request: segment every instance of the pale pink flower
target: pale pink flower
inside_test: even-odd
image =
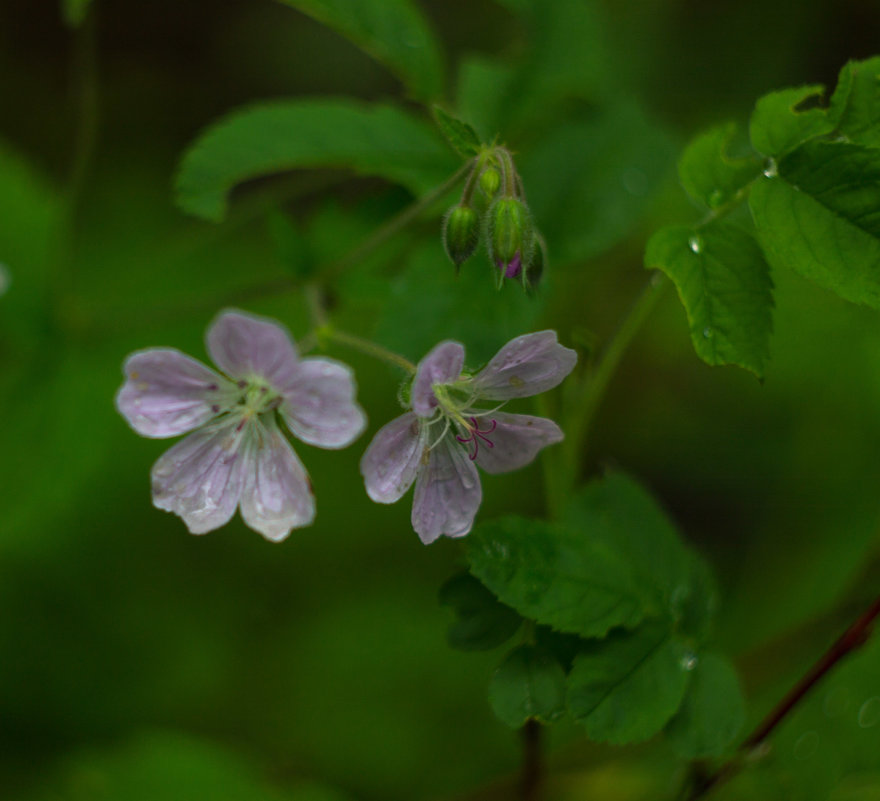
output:
[[[116,397],[117,408],[136,432],[146,437],[163,438],[193,432],[162,455],[152,468],[152,496],[155,507],[178,514],[193,534],[205,533],[226,524],[239,506],[246,524],[270,540],[282,541],[293,528],[311,524],[316,509],[308,475],[278,424],[279,415],[295,438],[322,448],[343,448],[357,438],[365,426],[365,416],[355,401],[355,383],[350,367],[326,358],[300,358],[289,334],[277,323],[233,310],[221,313],[207,330],[207,349],[222,374],[173,348],[152,348],[132,353],[124,363],[125,382]]]
[[[469,533],[482,498],[477,465],[490,474],[508,472],[529,464],[543,447],[560,441],[564,435],[555,422],[545,418],[499,411],[509,399],[532,396],[557,386],[573,369],[577,359],[576,352],[559,344],[554,331],[544,331],[513,338],[474,376],[463,371],[464,349],[460,343],[446,340],[435,347],[420,362],[410,391],[410,410],[379,430],[364,454],[360,465],[369,497],[379,503],[394,503],[416,482],[411,521],[414,529],[426,545],[441,536],[460,537]]]

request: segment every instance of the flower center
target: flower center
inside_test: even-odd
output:
[[[241,430],[245,423],[253,417],[277,408],[282,403],[282,398],[269,386],[258,379],[247,381],[243,379],[238,382],[238,386],[243,392],[234,411],[242,418],[237,430]]]
[[[486,429],[480,429],[479,423],[475,417],[470,416],[470,424],[465,427],[471,433],[466,437],[456,435],[456,440],[462,444],[473,443],[473,452],[469,454],[469,458],[472,462],[476,459],[479,448],[480,440],[486,443],[487,447],[493,448],[494,444],[486,435],[494,431],[498,422],[494,419],[489,420],[490,427]]]

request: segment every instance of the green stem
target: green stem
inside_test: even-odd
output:
[[[594,369],[580,374],[572,383],[564,400],[562,427],[566,437],[561,444],[561,453],[551,455],[544,461],[548,503],[551,515],[558,516],[580,475],[586,442],[592,422],[622,357],[661,296],[667,282],[661,273],[654,272],[607,345]]]
[[[393,365],[414,374],[417,366],[404,357],[368,340],[337,330],[327,324],[315,331],[320,342],[333,342],[353,348],[372,357]]]

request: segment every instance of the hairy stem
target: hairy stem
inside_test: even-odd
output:
[[[720,767],[717,771],[694,781],[687,801],[693,801],[703,797],[715,787],[734,776],[742,767],[744,757],[760,747],[777,727],[818,683],[845,657],[865,644],[870,637],[874,624],[880,613],[880,597],[878,597],[847,629],[813,665],[807,672],[767,715],[741,745],[736,756]]]
[[[335,342],[350,347],[375,358],[400,368],[410,373],[415,373],[417,366],[404,357],[368,340],[334,329],[331,325],[327,325],[316,331],[318,340],[324,342]]]

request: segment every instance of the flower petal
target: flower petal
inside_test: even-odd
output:
[[[341,448],[347,446],[362,433],[366,423],[364,412],[355,402],[355,384],[352,370],[345,365],[325,358],[308,358],[299,363],[293,382],[289,386],[280,388],[285,401],[279,409],[293,434],[304,442],[324,448]]]
[[[289,385],[293,379],[298,366],[299,359],[294,343],[285,329],[279,323],[236,311],[225,311],[218,316],[208,329],[206,340],[208,350],[215,363],[232,378],[248,380],[263,379],[271,383],[276,390]]]
[[[460,377],[464,362],[464,347],[459,343],[452,341],[445,341],[434,347],[419,363],[411,394],[412,409],[421,417],[430,417],[438,404],[431,386],[436,383],[449,383]]]
[[[116,407],[134,429],[143,436],[157,438],[176,436],[196,428],[230,407],[237,398],[238,391],[233,384],[200,362],[175,349],[155,348],[132,353],[125,361],[122,369],[128,378],[116,395]]]
[[[549,330],[518,337],[508,342],[474,378],[474,386],[479,396],[491,400],[503,400],[534,395],[557,386],[573,369],[577,360],[576,352],[559,344],[555,331]]]
[[[243,473],[245,466],[241,445],[243,432],[235,430],[239,418],[229,417],[223,421],[203,428],[192,433],[161,456],[152,469],[152,487],[153,503],[156,507],[180,515],[192,534],[202,534],[224,525],[233,515],[241,495]]]
[[[245,445],[247,466],[241,498],[241,513],[246,524],[271,541],[281,541],[287,537],[291,529],[311,524],[315,515],[315,503],[307,473],[293,450],[278,428],[272,416],[266,414],[265,421],[253,421]]]
[[[465,450],[458,445],[452,437],[446,436],[429,453],[427,464],[422,466],[417,475],[411,521],[414,529],[424,544],[429,544],[442,535],[458,538],[469,533],[482,498],[481,486],[475,465],[468,458]]]
[[[419,468],[426,440],[427,433],[415,414],[407,413],[388,423],[376,433],[360,461],[360,470],[364,478],[367,493],[372,500],[379,503],[394,503],[404,495],[411,485]]]
[[[490,418],[495,421],[495,428],[491,433],[486,435],[493,444],[490,448],[486,442],[479,442],[475,462],[486,472],[493,474],[511,471],[529,464],[543,447],[561,441],[565,435],[556,423],[548,419],[535,416],[497,412]]]

